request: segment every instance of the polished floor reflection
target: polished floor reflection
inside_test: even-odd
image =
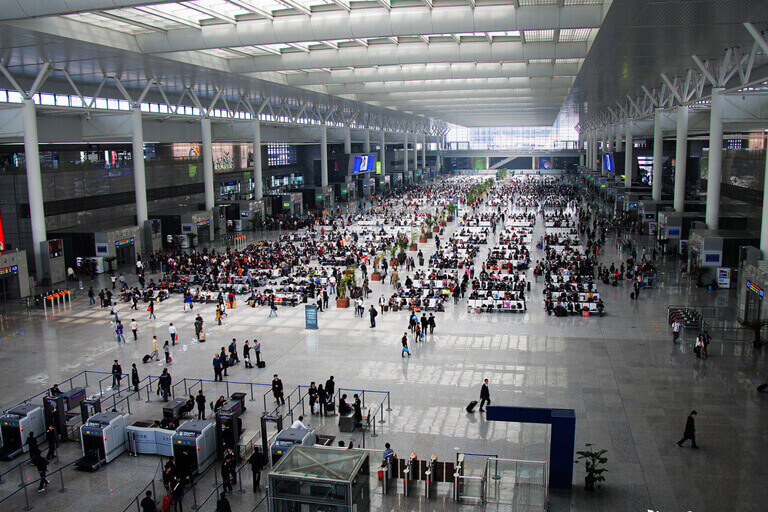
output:
[[[240,307],[230,312],[223,326],[214,326],[213,306],[194,307],[206,320],[207,343],[194,342],[193,314],[183,312],[178,296],[157,306],[157,321],[149,321],[144,307],[133,313],[123,304],[121,318],[139,321],[139,340],[117,345],[106,308],[89,307],[84,292],[80,292],[71,311],[47,319],[39,312],[5,312],[0,325],[3,409],[85,369],[107,372],[116,357],[126,370],[136,361],[141,376],[160,374],[164,363],[140,364],[154,334],[164,341],[170,321],[179,328],[181,343],[172,349],[174,379],[213,378],[211,362],[214,352],[231,340],[261,340],[266,369],[231,368],[228,381],[266,383],[278,372],[288,390],[333,376],[340,388],[390,391],[392,411],[381,410],[372,392],[366,395],[368,409],[377,415],[377,436],[365,435],[365,448],[380,449],[389,441],[398,454],[454,460],[457,452],[492,454],[507,459],[548,460],[549,430],[544,426],[493,423],[479,413],[467,414],[463,407],[478,396],[482,380],[488,378],[494,404],[573,408],[577,415],[577,450],[589,441],[609,451],[607,483],[595,494],[582,491],[583,470],[577,465],[572,494],[552,493],[549,511],[681,511],[764,511],[768,492],[761,483],[768,472],[765,397],[755,393],[755,385],[767,379],[764,359],[737,331],[714,332],[708,360],[698,360],[692,352],[693,334],[684,333],[683,342],[674,347],[665,321],[668,304],[735,304],[735,290],[697,290],[676,272],[678,264],[666,261],[659,289],[644,291],[638,301],[630,301],[628,284],[600,287],[607,313],[606,317],[548,317],[540,305],[542,283],[534,283],[527,313],[469,314],[464,301],[437,315],[436,333],[412,349],[412,357],[402,359],[399,342],[407,322],[406,312],[380,314],[373,330],[350,309],[320,312],[319,331],[305,331],[303,307],[280,309],[278,318],[267,318],[268,309]],[[59,493],[57,479],[42,496],[30,489],[29,504],[47,512],[123,510],[154,474],[158,460],[152,456],[122,457],[92,475],[65,470],[67,493]],[[476,506],[455,507],[446,485],[435,502],[424,501],[422,487],[410,498],[371,491],[375,511],[482,509]],[[310,417],[305,421],[320,432],[362,446],[362,434],[340,434],[334,418]],[[698,409],[699,450],[677,447],[689,410]],[[257,386],[256,401],[247,403],[246,435],[256,433],[266,386]],[[161,413],[157,395],[131,404],[134,419],[156,419]],[[231,497],[234,510],[251,512],[261,496],[248,493]],[[3,475],[0,499],[17,490],[21,473]],[[76,458],[80,449],[71,443],[61,450],[61,466]],[[208,399],[226,393],[224,384],[206,386]],[[25,505],[23,492],[6,502],[14,510]],[[372,282],[372,300],[390,285]],[[602,262],[618,261],[619,255],[610,247]],[[25,464],[23,478],[35,478],[34,469]],[[0,473],[22,460],[0,463]],[[510,510],[511,504],[487,509]],[[435,250],[431,240],[424,253]],[[210,501],[201,510],[214,510]],[[249,388],[239,383],[230,390]],[[100,392],[91,384],[89,394]]]

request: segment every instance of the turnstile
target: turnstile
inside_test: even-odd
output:
[[[405,466],[402,471],[403,487],[403,496],[407,497],[410,496],[413,490],[414,483],[419,479],[419,462],[414,452],[412,453],[409,459],[405,462]]]

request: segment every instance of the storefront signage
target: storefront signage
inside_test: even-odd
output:
[[[698,253],[702,251],[701,250],[700,248],[697,244],[691,243],[691,250]]]
[[[200,221],[196,222],[196,226],[200,227],[201,226],[206,226],[210,225],[210,220],[206,220],[204,221]]]
[[[318,319],[317,312],[318,314],[318,309],[316,305],[305,305],[305,329],[318,329]]]
[[[18,266],[8,266],[10,267],[0,268],[0,276],[10,274],[16,274],[18,271]]]
[[[123,239],[115,242],[115,247],[120,247],[126,245],[134,244],[135,240],[132,236],[131,238]]]
[[[764,292],[761,288],[750,281],[748,280],[746,284],[748,289],[749,290],[757,294],[762,298],[764,296]]]

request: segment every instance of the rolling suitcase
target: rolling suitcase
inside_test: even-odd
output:
[[[198,341],[200,342],[204,342],[206,341],[206,337],[204,332],[202,331],[201,331],[198,337]]]
[[[631,292],[630,297],[631,300],[634,300],[636,296],[635,297],[635,292]]]
[[[144,355],[142,359],[142,361],[145,365],[151,358],[151,356],[149,355]]]
[[[476,406],[478,402],[477,400],[472,400],[468,405],[465,410],[469,413],[473,413]]]
[[[265,368],[265,361],[258,361],[257,366],[259,368]]]
[[[764,383],[757,387],[757,391],[762,393],[763,392],[768,388],[768,383]]]
[[[327,403],[326,404],[326,414],[332,415],[330,414],[335,414],[335,403],[333,402],[329,402]]]

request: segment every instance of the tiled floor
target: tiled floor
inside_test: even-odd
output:
[[[464,411],[465,404],[478,396],[482,379],[489,378],[494,404],[573,408],[577,415],[577,450],[590,441],[608,450],[608,479],[600,491],[589,494],[580,489],[584,471],[577,465],[573,493],[550,495],[549,511],[762,511],[768,501],[768,490],[762,483],[768,472],[768,403],[753,388],[767,378],[764,357],[742,341],[723,342],[716,331],[708,361],[697,360],[691,350],[691,335],[674,347],[665,322],[668,303],[735,303],[735,292],[692,290],[686,280],[675,273],[676,265],[668,262],[659,289],[643,292],[639,301],[629,301],[629,286],[600,287],[608,315],[603,318],[549,318],[540,307],[541,283],[534,283],[528,312],[521,315],[468,313],[463,302],[437,315],[437,331],[407,359],[400,356],[399,338],[406,327],[406,312],[379,315],[376,329],[368,329],[368,320],[355,318],[352,309],[321,312],[319,331],[305,331],[302,307],[281,309],[278,318],[267,319],[267,309],[239,307],[230,313],[223,327],[213,326],[213,306],[196,307],[206,320],[207,343],[193,342],[193,314],[184,314],[178,296],[157,306],[158,321],[149,321],[143,308],[135,314],[140,326],[139,341],[116,345],[106,309],[89,308],[82,292],[71,311],[47,320],[38,313],[7,313],[2,316],[0,354],[3,408],[7,407],[85,369],[108,372],[113,359],[118,358],[126,371],[137,361],[141,376],[160,374],[163,364],[140,364],[154,333],[163,341],[170,321],[179,327],[182,343],[173,349],[173,379],[212,378],[211,360],[214,351],[236,336],[239,342],[259,337],[267,369],[231,368],[229,381],[269,384],[273,373],[279,373],[288,390],[334,375],[339,387],[391,391],[392,412],[378,412],[377,437],[365,437],[366,447],[379,449],[388,441],[399,454],[437,455],[440,460],[454,460],[457,452],[487,453],[510,459],[547,460],[549,432],[545,426],[494,423]],[[159,459],[124,455],[94,474],[63,471],[69,493],[57,494],[58,479],[43,496],[30,489],[30,505],[49,512],[123,510],[151,479]],[[448,487],[440,488],[437,502],[425,502],[421,486],[410,499],[394,494],[382,498],[374,486],[374,511],[455,510]],[[676,447],[689,411],[697,408],[700,451]],[[258,386],[244,421],[249,433],[255,433],[266,387]],[[152,395],[154,402],[132,401],[133,419],[160,417],[160,405]],[[340,435],[333,419],[308,418],[318,432],[349,440],[349,434]],[[250,493],[231,497],[236,511],[251,511],[258,500]],[[15,469],[0,486],[0,500],[17,489],[20,474]],[[80,449],[71,443],[61,450],[61,466],[76,458]],[[23,491],[0,506],[1,510],[17,510],[25,504]],[[225,392],[223,385],[206,385],[208,398]],[[380,296],[385,285],[373,282],[373,297]],[[377,412],[378,406],[368,393],[365,403]],[[35,477],[31,467],[24,466],[25,479]],[[5,471],[18,461],[0,463],[0,471]],[[610,248],[603,261],[618,260]],[[202,486],[198,498],[209,495],[211,488]],[[488,506],[488,510],[510,510],[510,506]],[[91,379],[88,394],[100,391]],[[123,307],[122,318],[129,321],[131,314]],[[211,501],[202,510],[213,510]]]

